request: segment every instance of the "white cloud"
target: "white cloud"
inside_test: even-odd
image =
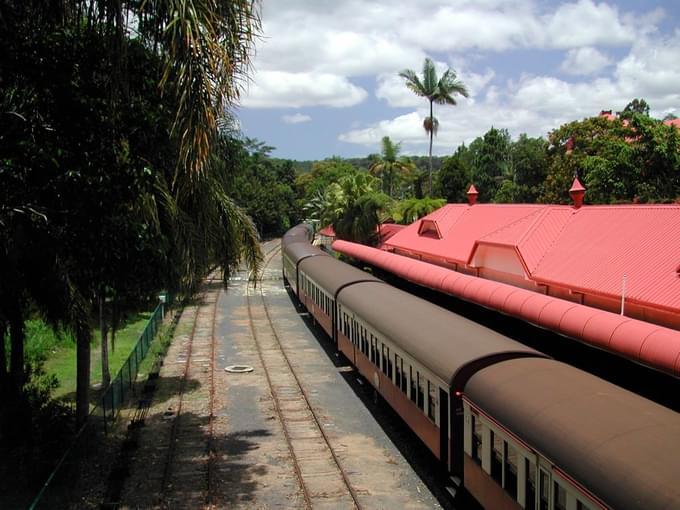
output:
[[[588,47],[576,48],[568,51],[565,59],[561,65],[561,70],[568,74],[577,75],[590,75],[598,73],[611,64],[611,60],[604,54],[599,51],[595,48],[587,46]]]
[[[353,106],[363,101],[368,94],[365,90],[352,84],[346,77],[330,74],[304,73],[296,73],[276,71],[262,71],[255,74],[249,89],[243,98],[242,105],[246,107],[261,108],[318,106],[344,107]]]
[[[486,132],[491,125],[509,130],[514,137],[524,131],[533,136],[543,135],[565,122],[597,114],[602,109],[620,110],[634,97],[644,98],[659,115],[680,109],[680,32],[662,35],[664,11],[641,3],[632,9],[615,0],[514,0],[371,0],[287,0],[283,2],[263,2],[263,40],[259,42],[250,89],[243,95],[242,106],[253,108],[300,108],[308,106],[349,107],[362,103],[372,92],[380,101],[368,102],[338,140],[377,149],[383,135],[404,142],[404,151],[426,152],[428,140],[421,125],[427,113],[427,101],[408,90],[396,73],[408,67],[420,72],[425,55],[436,59],[440,74],[446,66],[455,68],[471,93],[470,99],[461,98],[457,107],[435,106],[435,115],[440,121],[440,131],[435,141],[435,152],[445,152]],[[281,117],[284,122],[307,121],[306,116],[300,114]],[[408,109],[384,113],[387,106]],[[564,51],[562,65],[553,55]],[[375,79],[375,90],[362,89]],[[315,115],[315,123],[322,123],[321,115]]]
[[[617,6],[612,6],[604,2],[596,3],[591,0],[578,0],[577,2],[562,4],[554,13],[544,16],[545,35],[547,44],[552,47],[561,48],[572,48],[600,44],[610,46],[624,45],[633,42],[639,33],[633,19],[620,16]]]
[[[455,6],[446,1],[438,8],[429,13],[424,10],[401,28],[402,37],[430,51],[460,51],[471,48],[500,51],[515,47],[524,47],[541,37],[542,27],[532,10],[530,2],[518,0],[517,2],[507,2],[496,5],[477,5]]]
[[[281,118],[284,123],[289,124],[295,124],[304,123],[308,122],[312,120],[311,116],[298,113],[291,115],[283,115]]]
[[[676,30],[675,34],[671,37],[659,40],[645,39],[636,43],[629,54],[617,64],[615,76],[623,93],[631,99],[635,97],[644,97],[654,110],[660,110],[678,107],[680,103],[680,65],[680,30]]]

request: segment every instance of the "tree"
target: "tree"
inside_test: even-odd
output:
[[[468,148],[463,144],[458,147],[456,151],[452,156],[445,158],[437,177],[435,189],[437,194],[444,197],[447,202],[452,203],[466,202],[466,191],[471,181],[470,176],[471,170],[468,164],[466,156]]]
[[[494,199],[495,202],[533,203],[540,197],[548,166],[547,155],[548,143],[542,138],[531,138],[522,133],[517,140],[510,145],[511,179],[506,180],[501,184],[502,194],[497,193]]]
[[[640,113],[633,113],[626,121],[596,117],[566,124],[550,133],[548,154],[549,168],[540,200],[549,203],[569,203],[568,189],[576,174],[587,189],[587,200],[592,203],[612,203],[637,201],[648,202],[673,201],[679,194],[680,158],[678,154],[679,140],[677,129]],[[573,150],[566,151],[566,140],[572,140]]]
[[[404,224],[410,224],[421,218],[442,207],[446,204],[446,200],[438,198],[438,199],[428,197],[421,199],[412,198],[400,202],[396,205],[394,215],[397,223]]]
[[[20,260],[24,250],[41,240],[46,263],[37,266],[54,275],[54,285],[33,289],[24,279],[15,290],[5,289],[1,317],[12,314],[16,339],[23,337],[20,325],[28,310],[55,311],[38,305],[42,294],[64,306],[59,316],[76,334],[78,345],[77,416],[81,424],[88,412],[90,322],[95,304],[108,293],[151,293],[156,286],[192,289],[215,262],[225,267],[225,279],[242,255],[254,270],[261,260],[255,227],[228,195],[228,182],[215,157],[215,140],[226,119],[225,110],[239,95],[238,81],[245,76],[252,41],[260,24],[251,1],[189,3],[185,0],[158,2],[74,0],[70,3],[3,1],[0,39],[4,52],[0,98],[12,104],[2,104],[0,186],[14,203],[5,216],[2,232],[24,232],[25,236],[1,236],[3,259]],[[21,348],[14,348],[15,366],[21,365]],[[17,124],[19,136],[6,136]],[[27,226],[27,216],[39,218]],[[34,273],[46,279],[46,271]]]
[[[391,201],[387,195],[376,191],[378,180],[374,177],[364,172],[356,171],[341,178],[339,182],[331,184],[320,199],[319,204],[322,208],[320,218],[322,225],[332,225],[338,238],[369,245],[374,244],[377,239],[377,228],[382,219],[383,212],[389,209]]]
[[[296,221],[299,215],[295,207],[294,185],[295,177],[292,162],[284,160],[274,160],[269,157],[270,148],[254,140],[233,138],[225,134],[222,143],[221,159],[229,168],[230,181],[229,188],[236,203],[243,208],[252,219],[261,235],[281,235]]]
[[[383,190],[389,197],[393,197],[393,188],[395,177],[410,176],[416,167],[411,162],[398,156],[401,144],[392,142],[388,136],[382,137],[382,154],[369,166],[369,171],[372,175],[381,176],[383,183]]]
[[[479,192],[479,200],[483,202],[491,201],[504,180],[512,176],[512,168],[510,158],[510,135],[506,129],[498,130],[492,126],[483,137],[476,140],[470,145],[470,151],[473,156],[472,180]]]
[[[427,57],[424,62],[422,80],[413,70],[407,69],[402,71],[398,74],[404,79],[408,88],[417,95],[426,98],[429,103],[429,116],[425,118],[423,125],[425,130],[429,135],[429,194],[432,195],[433,188],[432,177],[432,154],[433,136],[437,133],[439,122],[433,115],[433,103],[456,105],[455,95],[461,95],[468,98],[468,92],[466,86],[457,79],[456,71],[448,68],[439,79],[433,61]]]
[[[646,101],[642,99],[635,98],[627,104],[621,114],[621,118],[628,118],[635,113],[644,115],[649,116],[650,107]]]

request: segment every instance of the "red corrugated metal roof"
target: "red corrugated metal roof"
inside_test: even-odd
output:
[[[680,310],[680,279],[677,272],[680,261],[680,206],[647,206],[637,205],[633,206],[594,206],[582,208],[572,215],[559,235],[532,272],[532,278],[539,282],[546,283],[554,282],[578,290],[620,298],[623,276],[626,275],[626,299],[676,310]]]
[[[346,241],[336,241],[333,245],[334,250],[366,262],[420,285],[437,290],[522,319],[609,351],[680,378],[680,331],[672,330],[664,327],[537,293],[505,284],[459,273],[435,265]]]
[[[554,207],[546,208],[545,213],[539,219],[532,230],[526,233],[522,239],[518,248],[526,266],[532,274],[538,264],[545,255],[553,246],[555,242],[570,219],[577,211],[570,207],[562,207],[556,206]]]
[[[623,275],[627,274],[626,299],[643,304],[674,311],[680,311],[680,205],[649,205],[587,206],[576,209],[568,206],[483,204],[472,206],[451,203],[423,219],[436,221],[443,238],[439,239],[418,234],[420,221],[407,227],[384,244],[383,249],[399,249],[428,256],[428,260],[469,264],[478,244],[509,246],[516,250],[527,272],[527,278],[541,284],[556,285],[587,294],[620,298]]]
[[[419,235],[421,219],[414,223],[392,237],[389,241],[384,244],[384,248],[404,248],[418,253],[431,255],[462,264],[467,263],[473,251],[474,246],[480,238],[497,230],[503,226],[533,214],[543,206],[506,204],[502,205],[494,205],[486,204],[471,206],[460,204],[449,204],[422,219],[435,220],[443,239],[438,239]],[[499,212],[504,220],[500,223]]]
[[[329,225],[319,230],[319,235],[330,237],[335,237],[336,235],[334,229],[332,225]]]

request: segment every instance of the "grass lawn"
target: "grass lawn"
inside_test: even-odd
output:
[[[47,374],[55,374],[60,384],[53,394],[54,398],[62,398],[75,401],[76,379],[76,345],[72,338],[65,335],[61,339],[57,340],[49,347],[51,351],[45,364],[45,370]],[[146,324],[152,312],[144,312],[129,317],[123,327],[116,332],[115,352],[109,351],[109,362],[111,378],[113,379],[120,368],[124,364],[143,331]],[[94,330],[91,351],[91,382],[92,386],[101,384],[101,362],[100,335],[99,330]],[[29,343],[34,342],[35,335],[30,335],[32,329],[27,327],[27,337],[29,337]],[[50,340],[38,340],[43,345],[48,344]],[[48,334],[40,331],[40,336]]]

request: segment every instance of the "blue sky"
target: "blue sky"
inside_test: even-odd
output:
[[[673,113],[680,116],[680,6],[677,1],[591,0],[554,1],[530,0],[262,0],[263,35],[258,44],[250,80],[245,86],[236,114],[246,135],[276,147],[275,156],[294,159],[321,159],[335,155],[350,157],[379,152],[381,138],[386,135],[401,143],[403,154],[427,154],[428,140],[421,124],[428,111],[428,102],[407,90],[396,73],[408,67],[420,73],[425,56],[434,59],[440,71],[453,68],[470,91],[470,98],[460,98],[457,106],[434,106],[441,126],[432,151],[436,154],[451,154],[459,144],[472,141],[493,126],[508,129],[514,138],[523,133],[542,137],[562,123],[598,114],[601,109],[621,110],[633,97],[646,98],[655,117]]]

